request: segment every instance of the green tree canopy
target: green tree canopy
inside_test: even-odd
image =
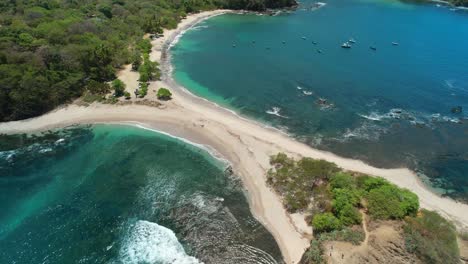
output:
[[[157,95],[158,99],[163,100],[167,100],[171,99],[172,95],[172,94],[168,89],[164,88],[160,88],[157,93]]]

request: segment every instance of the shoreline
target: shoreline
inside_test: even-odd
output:
[[[149,91],[162,87],[168,87],[173,93],[174,100],[163,102],[165,109],[138,105],[113,105],[93,104],[87,107],[71,105],[60,108],[36,118],[5,123],[0,123],[0,133],[18,133],[44,130],[77,124],[116,123],[134,125],[168,134],[173,137],[186,140],[191,144],[202,145],[214,150],[224,159],[228,160],[235,172],[242,180],[252,213],[268,230],[274,237],[287,263],[298,263],[309,243],[309,239],[313,228],[305,226],[305,220],[287,213],[278,195],[266,185],[266,173],[269,167],[269,156],[281,151],[296,157],[306,156],[333,162],[344,169],[380,176],[401,187],[408,188],[419,196],[421,207],[437,211],[455,223],[459,227],[468,227],[468,205],[435,194],[426,187],[415,173],[405,168],[389,169],[382,169],[371,166],[361,161],[340,157],[332,153],[318,150],[299,142],[275,129],[241,116],[212,102],[194,95],[171,79],[170,45],[184,32],[204,20],[214,16],[232,12],[228,10],[214,10],[190,15],[179,24],[177,29],[165,30],[164,37],[152,41],[153,48],[149,58],[159,62],[163,74],[162,81],[151,83]],[[118,76],[125,76],[130,72],[125,69]],[[154,99],[154,93],[150,92],[147,98]]]

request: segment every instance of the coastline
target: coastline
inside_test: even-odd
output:
[[[414,172],[404,168],[392,169],[381,169],[370,166],[361,161],[343,158],[328,152],[316,150],[291,138],[275,129],[244,118],[231,111],[206,100],[195,96],[172,80],[168,49],[181,33],[207,18],[229,12],[228,10],[217,10],[190,15],[180,23],[176,30],[165,30],[164,37],[154,40],[151,59],[160,62],[163,74],[162,81],[151,83],[149,91],[162,87],[171,89],[174,99],[164,103],[164,109],[138,105],[111,105],[93,104],[88,107],[73,105],[63,107],[39,117],[21,121],[0,123],[0,133],[17,133],[42,130],[76,124],[101,123],[120,123],[141,126],[185,139],[191,143],[207,146],[232,164],[235,174],[241,176],[253,215],[270,231],[275,238],[287,263],[297,263],[308,246],[311,230],[300,217],[289,215],[285,210],[278,196],[266,185],[265,174],[269,166],[269,156],[281,151],[296,157],[304,156],[331,161],[345,169],[383,177],[401,187],[407,188],[419,195],[421,207],[437,211],[454,222],[459,227],[468,227],[468,205],[457,202],[449,198],[443,198],[430,191],[421,181]],[[126,82],[134,77],[129,77],[129,67],[118,75]],[[155,99],[154,92],[149,92],[148,99]]]

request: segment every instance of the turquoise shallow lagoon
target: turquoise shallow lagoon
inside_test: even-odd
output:
[[[115,125],[98,125],[71,128],[32,135],[0,136],[0,222],[0,263],[185,263],[281,263],[281,254],[272,236],[251,215],[238,178],[224,173],[225,164],[215,159],[203,150],[164,135],[136,127]]]
[[[442,193],[461,199],[468,199],[468,12],[430,4],[416,4],[407,2],[374,0],[326,1],[325,7],[311,11],[312,1],[302,1],[298,10],[271,16],[229,14],[212,18],[199,24],[185,34],[171,50],[175,79],[192,92],[245,115],[284,130],[307,144],[345,156],[360,159],[380,167],[409,167],[428,176],[430,183]],[[352,38],[356,40],[351,49],[342,49],[340,44]],[[451,108],[462,106],[463,113],[452,113]]]

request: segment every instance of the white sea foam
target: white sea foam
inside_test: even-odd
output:
[[[285,118],[289,118],[280,114],[281,108],[277,107],[273,107],[272,109],[266,111],[266,113],[280,117]]]
[[[42,148],[44,149],[40,149],[39,152],[40,153],[45,153],[49,152],[53,150],[52,148]]]
[[[187,255],[183,247],[178,240],[174,232],[171,230],[158,224],[147,221],[139,220],[135,224],[131,229],[128,235],[125,239],[119,253],[121,262],[129,264],[149,263],[168,264],[196,264],[203,263],[194,257]]]
[[[449,79],[450,80],[445,80],[444,82],[446,86],[450,88],[454,88],[454,86],[455,80]]]
[[[208,25],[197,25],[199,26],[195,26],[190,29],[192,30],[198,30],[205,29],[209,27]]]
[[[304,89],[303,93],[304,95],[309,96],[313,94],[313,92],[311,91],[305,91]]]
[[[303,88],[299,86],[295,87],[299,90],[302,90]]]
[[[367,115],[363,114],[360,114],[358,115],[366,119],[374,121],[380,121],[385,118],[389,118],[388,114],[380,114],[376,112],[371,112],[371,113]]]
[[[232,164],[226,159],[217,151],[212,147],[208,145],[199,144],[182,137],[180,137],[158,130],[150,128],[147,127],[142,124],[136,123],[138,124],[132,124],[135,126],[139,128],[151,131],[168,136],[175,139],[179,140],[183,142],[194,146],[204,150],[208,152],[211,156],[215,157],[218,160],[222,162],[222,163],[227,166]]]

